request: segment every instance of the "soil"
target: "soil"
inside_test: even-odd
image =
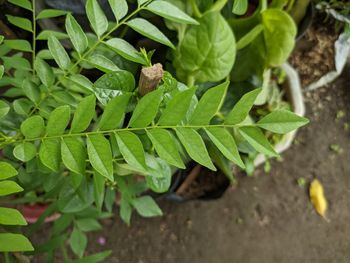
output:
[[[328,20],[322,15],[318,14],[315,18],[309,30],[306,32],[304,37],[299,41],[298,46],[293,55],[289,60],[290,63],[297,68],[300,75],[302,86],[306,86],[314,82],[327,73],[335,69],[334,58],[334,44],[340,34],[335,31],[335,25],[333,20]]]
[[[348,67],[341,78],[328,88],[318,90],[307,98],[308,116],[311,121],[310,125],[300,130],[294,146],[284,154],[282,162],[273,161],[271,174],[265,174],[261,168],[251,177],[238,177],[239,186],[226,193],[223,198],[211,202],[195,201],[179,204],[164,201],[160,203],[165,215],[161,218],[147,219],[134,215],[131,227],[125,226],[118,217],[106,223],[104,230],[90,235],[90,253],[106,249],[113,249],[113,253],[105,262],[155,263],[160,262],[194,262],[209,263],[216,262],[275,263],[332,262],[341,263],[349,262],[350,254],[350,230],[347,226],[350,218],[350,164],[350,131],[346,128],[350,118],[350,91],[349,87],[350,75],[350,67]],[[329,204],[328,216],[329,223],[316,214],[308,198],[308,189],[310,181],[316,177],[323,183]],[[96,242],[100,236],[106,238],[107,244],[103,247]],[[302,187],[297,184],[298,178],[304,178],[307,183]],[[337,152],[332,145],[339,145]],[[340,111],[344,112],[345,116],[341,117]]]

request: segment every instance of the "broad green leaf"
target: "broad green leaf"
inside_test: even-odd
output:
[[[51,30],[44,30],[40,32],[37,37],[37,40],[49,40],[47,39],[51,36],[55,36],[55,37],[60,40],[62,39],[66,39],[70,37],[66,34],[67,33],[53,31]]]
[[[141,171],[146,171],[147,167],[145,161],[145,155],[144,151],[143,146],[139,138],[134,133],[127,131],[121,131],[116,133],[115,133],[119,149],[126,162],[133,167]]]
[[[84,257],[84,258],[72,261],[69,263],[92,263],[105,262],[105,259],[110,256],[110,254],[113,252],[110,250],[106,250],[108,251],[105,251],[88,256]]]
[[[188,128],[182,128],[178,127],[180,128],[176,128],[176,133],[181,142],[189,155],[193,160],[202,165],[214,171],[216,171],[216,169],[211,160],[208,153],[205,145],[201,137],[194,129]]]
[[[184,120],[192,99],[196,89],[192,88],[184,91],[182,91],[178,93],[168,102],[164,111],[163,111],[158,123],[159,125],[164,126],[174,126],[180,124],[182,120]]]
[[[20,234],[6,233],[0,233],[0,252],[12,252],[29,251],[33,251],[34,249],[32,245],[28,239],[24,236]]]
[[[245,127],[240,127],[239,130],[240,133],[247,141],[253,148],[259,152],[269,156],[273,156],[275,157],[279,155],[275,152],[275,151],[272,146],[267,139],[260,129],[258,127],[250,126],[243,126]]]
[[[91,26],[94,31],[97,35],[99,37],[100,37],[107,31],[108,27],[108,21],[106,17],[97,0],[87,0],[86,5],[86,13]]]
[[[232,13],[238,15],[243,15],[247,12],[248,8],[248,0],[234,0],[233,6],[232,9]]]
[[[229,131],[224,128],[216,127],[205,128],[206,133],[215,145],[225,157],[239,166],[244,169],[245,167],[244,163],[242,161],[235,142],[232,136],[229,132]]]
[[[7,115],[10,109],[10,107],[5,101],[1,100],[0,101],[0,118],[1,118]]]
[[[32,101],[36,104],[39,103],[40,99],[41,99],[40,95],[41,92],[39,87],[33,82],[27,79],[25,79],[22,84],[22,89],[25,95]]]
[[[20,127],[21,131],[25,137],[29,139],[34,138],[40,137],[40,136],[44,131],[45,127],[44,125],[44,121],[42,117],[38,115],[30,117],[23,122],[22,123]]]
[[[295,45],[295,39],[297,32],[297,28],[293,19],[288,13],[282,10],[278,9],[266,9],[262,14],[262,22],[264,26],[264,36],[267,54],[267,59],[270,65],[277,66],[281,65],[287,60],[293,49]]]
[[[143,196],[132,200],[132,205],[141,216],[146,217],[162,216],[162,212],[161,210],[154,200],[149,196]]]
[[[46,129],[46,132],[48,136],[55,136],[64,134],[66,128],[70,120],[70,108],[67,104],[62,106],[58,107],[54,110],[51,113],[49,117]]]
[[[24,142],[20,144],[19,144],[14,148],[13,153],[15,157],[19,160],[24,161],[22,162],[27,162],[34,158],[36,154],[36,148],[34,144],[29,142]]]
[[[241,38],[239,40],[237,43],[237,50],[242,49],[249,45],[263,30],[264,29],[263,25],[259,24],[252,29],[245,35]]]
[[[27,223],[23,216],[22,215],[18,210],[12,208],[8,208],[0,207],[0,225],[27,225]],[[1,246],[0,249],[1,251]]]
[[[158,111],[159,106],[162,99],[163,94],[161,90],[156,90],[147,94],[143,97],[140,100],[137,104],[129,123],[128,126],[133,127],[147,127],[154,119]]]
[[[16,176],[18,173],[16,169],[10,164],[6,162],[0,162],[0,180],[2,180]]]
[[[4,196],[9,195],[15,193],[22,192],[23,190],[23,188],[16,183],[17,182],[5,180],[0,182],[0,196]],[[1,248],[0,246],[0,250],[1,252]]]
[[[90,93],[93,92],[93,84],[88,78],[83,75],[79,74],[74,74],[76,75],[72,75],[69,77],[72,82],[80,87]]]
[[[120,38],[113,38],[109,40],[104,43],[111,49],[116,52],[121,56],[126,59],[131,61],[134,62],[145,65],[146,63],[144,57],[130,44],[126,41]]]
[[[0,80],[2,78],[5,70],[3,65],[0,65]]]
[[[83,175],[85,175],[86,160],[87,156],[86,149],[83,143],[76,138],[74,137],[67,137],[62,139],[61,144],[61,150],[62,160],[65,166],[70,170],[76,173]]]
[[[74,228],[69,239],[69,243],[72,250],[80,259],[83,256],[85,249],[87,245],[87,238],[85,234],[76,227],[74,227]]]
[[[160,158],[166,161],[170,164],[182,169],[186,168],[178,151],[177,147],[174,141],[174,139],[168,131],[164,129],[149,129],[148,131],[147,129],[147,134],[156,150],[156,151]]]
[[[236,103],[234,107],[228,115],[225,120],[225,124],[233,125],[238,124],[244,121],[248,115],[250,111],[253,106],[256,99],[260,93],[261,92],[261,88],[260,88],[249,92],[242,96],[242,98]]]
[[[90,95],[90,96],[85,97],[78,105],[73,118],[71,127],[71,131],[72,133],[76,133],[81,132],[87,129],[91,122],[95,114],[95,112],[96,100],[94,95]]]
[[[100,230],[102,227],[98,222],[96,219],[90,218],[84,218],[76,220],[76,225],[81,231],[86,232]]]
[[[128,104],[131,94],[124,94],[119,96],[118,96],[109,101],[105,108],[100,121],[98,124],[98,129],[103,130],[110,130],[115,129],[120,126],[120,124],[122,120]]]
[[[29,19],[15,16],[7,15],[6,16],[7,18],[10,23],[18,27],[27,31],[32,32],[32,23]]]
[[[31,11],[32,11],[32,5],[30,1],[28,0],[8,0],[8,2],[23,8],[28,10]]]
[[[79,24],[71,14],[67,14],[65,24],[66,30],[73,45],[76,51],[81,54],[85,51],[88,46],[88,40],[84,32]]]
[[[15,40],[5,40],[4,43],[7,46],[12,49],[27,52],[32,52],[32,48],[30,43],[26,40],[23,40],[17,39]]]
[[[230,180],[231,184],[237,183],[236,182],[236,180],[234,172],[232,168],[232,162],[227,159],[219,150],[213,143],[209,143],[208,146],[208,151],[211,158],[217,168]]]
[[[147,164],[150,168],[150,173],[146,178],[146,182],[148,187],[153,191],[157,193],[163,193],[168,191],[170,187],[172,174],[171,169],[168,163],[165,161],[159,158],[155,158],[155,157],[151,155],[147,155],[146,160]]]
[[[128,4],[126,0],[108,0],[110,6],[117,21],[117,22],[121,19],[127,14],[128,10]]]
[[[225,82],[213,88],[211,88],[207,91],[205,93],[200,100],[193,113],[189,121],[189,124],[196,125],[206,125],[210,123],[210,121],[219,110],[224,100],[229,82]]]
[[[7,57],[6,56],[2,57],[2,59],[4,62],[4,67],[7,69],[13,68],[27,71],[31,70],[31,65],[28,60],[24,58],[17,55],[13,55],[15,56]]]
[[[234,64],[236,53],[236,49],[235,38],[229,25],[219,12],[208,12],[199,19],[200,26],[191,26],[186,32],[177,50],[174,65],[181,80],[186,81],[188,76],[192,76],[196,82],[213,82],[220,81],[228,76]]]
[[[129,198],[125,198],[123,194],[121,200],[120,205],[120,209],[119,214],[122,220],[129,226],[130,224],[132,212],[132,207],[130,203]]]
[[[87,149],[90,162],[93,168],[99,173],[111,181],[114,181],[113,172],[113,168],[112,153],[111,148],[109,142],[103,135],[99,134],[89,135],[87,138]]]
[[[170,3],[165,1],[154,1],[147,5],[146,9],[160,16],[175,22],[187,24],[191,24],[198,25],[199,23],[191,17],[189,16],[177,7]]]
[[[95,67],[100,70],[107,73],[117,71],[121,70],[120,69],[115,63],[106,57],[100,54],[94,54],[90,56],[89,56],[87,60],[86,60],[87,62]]]
[[[139,6],[141,6],[149,0],[137,0]]]
[[[101,175],[99,173],[95,172],[93,176],[94,188],[94,198],[97,208],[101,210],[102,208],[103,203],[105,194],[105,178]]]
[[[42,140],[42,141],[39,152],[39,156],[42,163],[47,167],[52,170],[56,172],[59,170],[61,162],[61,148],[59,139],[55,138],[57,139],[46,139]]]
[[[38,76],[43,84],[47,87],[51,87],[54,84],[55,78],[52,68],[43,60],[37,57],[36,56],[35,64],[35,68],[37,72]]]
[[[66,13],[67,15],[67,11],[54,9],[44,9],[37,15],[36,19],[43,19],[56,17],[65,15]]]
[[[284,134],[292,131],[302,126],[306,125],[309,121],[309,120],[303,117],[301,117],[290,111],[284,110],[277,110],[279,111],[274,111],[264,117],[260,120],[258,121],[256,125],[263,129],[268,130],[275,133]]]
[[[48,39],[48,47],[54,59],[60,68],[64,70],[68,69],[68,68],[70,65],[70,60],[69,56],[64,48],[57,38],[54,36],[50,36]]]
[[[134,30],[142,35],[143,35],[155,41],[163,44],[175,49],[174,45],[171,42],[158,28],[146,20],[142,18],[135,18],[126,23],[126,24],[132,28]]]

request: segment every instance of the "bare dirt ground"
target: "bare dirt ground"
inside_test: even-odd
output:
[[[164,212],[164,217],[146,220],[135,215],[129,228],[117,217],[106,224],[103,231],[90,235],[90,253],[112,248],[113,254],[105,261],[112,263],[155,263],[159,262],[224,263],[240,262],[249,263],[341,263],[350,262],[350,131],[347,124],[350,120],[350,67],[348,67],[340,78],[329,87],[321,89],[307,95],[307,114],[311,121],[310,125],[300,130],[295,145],[284,154],[282,162],[274,161],[270,174],[265,174],[260,168],[253,177],[240,177],[238,188],[229,190],[220,200],[208,202],[196,201],[180,204],[164,202],[160,204]],[[308,192],[309,182],[316,177],[323,183],[329,204],[328,214],[329,222],[317,215],[309,201]],[[106,238],[107,244],[102,246],[97,243],[97,239],[102,236]],[[305,178],[306,184],[301,188],[297,183],[298,178]]]

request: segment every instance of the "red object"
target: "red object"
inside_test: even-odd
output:
[[[24,205],[19,207],[19,209],[24,217],[28,223],[35,223],[42,214],[44,213],[48,206],[48,204],[35,204],[33,205]],[[55,213],[45,218],[45,222],[52,222],[56,220],[60,217],[60,214],[59,213]]]

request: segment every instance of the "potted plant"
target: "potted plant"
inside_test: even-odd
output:
[[[240,135],[240,143],[247,142],[258,151],[270,156],[278,156],[262,129],[275,133],[286,133],[308,123],[306,119],[288,111],[282,110],[274,111],[254,123],[245,121],[262,89],[258,88],[248,92],[235,105],[229,104],[224,115],[220,111],[230,92],[230,81],[225,79],[230,73],[235,57],[235,39],[227,22],[215,11],[202,19],[194,19],[174,5],[164,1],[139,0],[137,8],[129,11],[127,1],[109,0],[116,21],[109,23],[97,0],[87,0],[86,11],[93,33],[85,33],[72,14],[65,14],[65,29],[74,50],[65,49],[55,33],[42,34],[37,26],[38,20],[64,14],[57,10],[44,10],[36,14],[35,1],[11,0],[10,2],[28,11],[32,18],[8,16],[9,23],[33,34],[31,41],[26,39],[4,40],[0,46],[1,76],[0,86],[8,88],[1,98],[0,145],[4,163],[13,163],[18,172],[16,182],[24,188],[24,193],[7,203],[30,203],[49,204],[36,223],[27,228],[28,234],[35,232],[48,216],[59,213],[48,242],[36,245],[34,253],[46,252],[49,260],[53,258],[55,250],[62,249],[65,262],[71,260],[65,242],[68,238],[70,248],[76,257],[99,262],[109,255],[109,251],[90,256],[83,255],[88,241],[85,232],[96,230],[102,227],[97,220],[111,216],[116,192],[121,196],[119,212],[122,219],[129,225],[133,209],[143,217],[160,216],[162,212],[152,197],[147,192],[147,188],[159,193],[168,192],[173,172],[177,169],[184,169],[189,159],[213,171],[217,169],[207,148],[212,147],[223,156],[241,167],[245,167],[235,139]],[[176,48],[165,34],[140,15],[141,11],[151,12],[170,21],[186,25],[197,25],[202,29],[207,19],[223,28],[228,37],[223,43],[228,50],[226,56],[217,50],[213,51],[218,60],[224,60],[225,70],[221,70],[221,65],[212,64],[209,73],[188,72],[194,65],[188,57],[181,62],[178,58],[174,60],[175,71],[168,65],[164,73],[162,64],[152,63],[153,52],[142,48],[138,50],[124,39],[113,35],[118,29],[128,28],[171,49]],[[179,46],[188,45],[191,41],[179,38]],[[207,79],[207,75],[216,77],[214,81]],[[181,82],[186,75],[186,84]],[[199,80],[202,87],[196,87]]]

